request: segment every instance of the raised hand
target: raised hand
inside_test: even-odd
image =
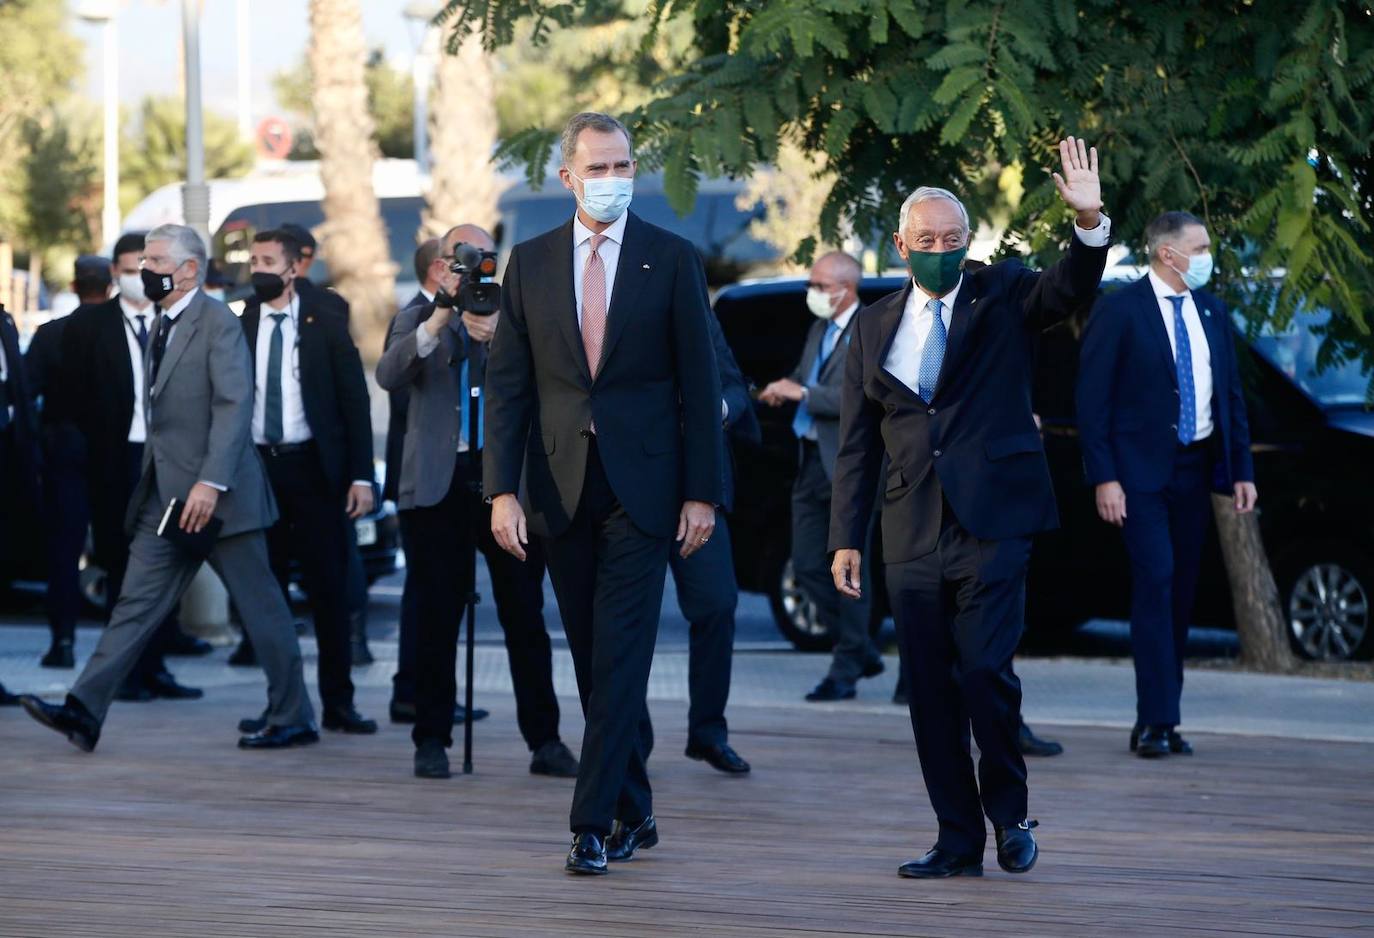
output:
[[[1102,206],[1100,178],[1098,172],[1098,155],[1096,149],[1087,147],[1083,140],[1070,136],[1059,143],[1063,173],[1053,172],[1053,178],[1062,200],[1078,214],[1080,226],[1089,229],[1096,227],[1099,212]]]

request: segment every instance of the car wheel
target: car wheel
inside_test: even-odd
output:
[[[1285,565],[1281,581],[1282,599],[1291,642],[1296,652],[1311,659],[1337,661],[1369,657],[1374,650],[1374,629],[1369,610],[1374,596],[1374,562],[1356,551],[1334,544],[1316,545]]]
[[[791,560],[787,559],[783,563],[774,581],[775,585],[769,594],[771,608],[780,632],[800,651],[828,651],[834,646],[834,639],[829,630],[819,619],[817,607],[804,593],[797,583]]]

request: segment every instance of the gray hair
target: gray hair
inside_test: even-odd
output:
[[[968,213],[964,205],[954,193],[944,188],[923,186],[915,190],[904,202],[900,210],[899,227],[899,233],[905,233],[908,219],[911,208],[920,203],[937,199],[941,199],[951,202],[958,208],[963,220],[965,235],[971,231]]]
[[[164,224],[153,229],[146,235],[145,244],[157,241],[164,241],[169,243],[171,259],[179,266],[192,259],[197,260],[197,284],[203,284],[208,270],[207,253],[205,243],[194,229],[184,225],[172,224]]]
[[[1195,215],[1185,211],[1166,211],[1155,218],[1147,225],[1144,232],[1149,256],[1153,258],[1161,246],[1175,242],[1185,228],[1193,226],[1205,227],[1205,223]]]
[[[573,155],[578,138],[581,132],[588,129],[604,133],[613,133],[618,131],[624,135],[633,158],[633,140],[630,133],[624,124],[613,116],[597,112],[583,112],[573,116],[568,122],[562,133],[560,142],[562,162],[565,167],[571,167]]]
[[[813,266],[819,267],[822,263],[831,267],[838,281],[845,284],[857,285],[862,278],[862,266],[859,261],[844,251],[833,251],[823,255],[816,260]]]

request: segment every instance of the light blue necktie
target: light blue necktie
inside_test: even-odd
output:
[[[1178,423],[1178,437],[1181,444],[1188,445],[1194,442],[1196,431],[1196,394],[1192,364],[1190,339],[1182,313],[1185,296],[1168,296],[1174,307],[1175,360],[1180,402],[1180,411]]]
[[[807,386],[817,384],[822,369],[832,353],[840,333],[838,325],[832,320],[827,325],[807,380]],[[804,400],[798,404],[792,427],[795,435],[800,439],[809,439],[815,422]]]
[[[918,371],[918,393],[927,402],[931,401],[938,382],[947,341],[947,332],[942,316],[942,305],[939,299],[931,299],[927,305],[932,315],[932,324],[923,349]]]
[[[284,436],[283,429],[283,402],[282,379],[283,338],[281,330],[286,313],[275,312],[268,315],[274,321],[273,330],[269,339],[269,352],[268,356],[264,415],[264,438],[268,444],[276,444],[281,442]]]

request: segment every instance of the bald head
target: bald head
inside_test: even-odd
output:
[[[832,314],[837,315],[845,312],[858,301],[858,287],[862,274],[861,264],[853,257],[844,252],[834,251],[823,255],[813,263],[807,288],[821,290],[830,298]]]
[[[468,243],[485,251],[494,251],[496,248],[494,240],[486,230],[478,226],[469,224],[463,224],[451,228],[443,237],[443,251],[445,255],[451,255],[455,246],[461,243]]]

